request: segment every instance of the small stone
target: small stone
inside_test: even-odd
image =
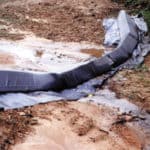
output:
[[[25,113],[23,112],[19,112],[20,117],[21,116],[25,116]]]
[[[33,118],[30,122],[31,125],[37,125],[38,124],[38,120],[34,119]]]

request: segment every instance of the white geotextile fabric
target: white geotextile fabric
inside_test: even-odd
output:
[[[111,46],[115,44],[119,44],[120,40],[120,36],[119,29],[117,21],[117,19],[111,18],[109,19],[104,19],[103,24],[104,29],[105,27],[105,31],[107,31],[105,34],[104,45]]]
[[[148,32],[148,28],[146,23],[142,17],[139,18],[138,16],[132,16],[132,18],[136,24],[140,32],[139,33],[139,43],[137,47],[134,51],[132,56],[128,61],[121,65],[120,69],[125,68],[131,68],[131,69],[137,66],[142,63],[143,63],[144,59],[144,58],[150,51],[150,39],[149,37],[145,37],[144,34]],[[108,46],[118,45],[120,41],[120,36],[118,24],[117,19],[113,18],[108,18],[110,19],[104,19],[103,23],[103,27],[104,27],[106,32],[105,37],[104,44]]]

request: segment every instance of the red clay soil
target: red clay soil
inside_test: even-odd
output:
[[[18,34],[9,33],[10,28],[20,29],[24,31],[30,31],[37,35],[37,36],[42,37],[56,41],[74,41],[72,42],[87,41],[97,43],[102,43],[104,35],[104,32],[102,26],[102,19],[115,12],[119,9],[118,5],[114,3],[109,0],[59,0],[47,0],[37,1],[36,3],[32,0],[25,1],[23,0],[18,1],[16,0],[12,1],[9,0],[5,1],[0,1],[0,25],[6,25],[8,28],[0,29],[0,33],[3,33],[0,37],[10,39],[17,39],[23,38],[22,34],[16,33]]]
[[[44,104],[40,104],[35,106],[16,110],[0,111],[0,150],[38,150],[42,149],[47,150],[51,149],[58,150],[64,149],[69,150],[82,150],[80,149],[89,150],[99,150],[100,147],[104,150],[124,150],[131,149],[140,150],[143,144],[138,137],[136,133],[127,126],[123,124],[114,124],[118,118],[117,111],[104,106],[100,106],[93,104],[89,103],[71,102],[67,102],[55,102]]]
[[[10,147],[10,145],[13,145],[24,138],[28,133],[29,132],[31,132],[31,125],[33,125],[34,119],[33,121],[33,116],[34,116],[30,108],[26,108],[28,109],[19,110],[15,110],[3,111],[0,112],[0,150],[8,150]]]
[[[149,78],[150,72],[150,56],[147,56],[145,60],[145,63],[138,68],[134,70],[125,70],[121,72],[120,72],[111,79],[109,85],[110,85],[110,89],[116,92],[117,96],[122,98],[123,97],[127,98],[133,103],[135,103],[144,109],[149,113],[150,113],[150,76]]]

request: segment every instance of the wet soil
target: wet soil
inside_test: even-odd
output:
[[[110,89],[116,92],[117,96],[119,97],[123,97],[128,98],[129,101],[136,104],[145,110],[149,113],[150,113],[150,77],[149,79],[150,71],[150,56],[147,56],[145,60],[145,63],[136,69],[134,70],[125,70],[120,72],[112,79],[111,80],[109,86],[110,84]]]
[[[14,56],[10,54],[6,53],[0,53],[0,64],[3,65],[9,65],[9,64],[13,65],[15,63]]]
[[[120,113],[117,109],[98,104],[77,102],[65,102],[55,102],[36,105],[32,107],[6,111],[0,110],[0,150],[40,150],[42,149],[47,150],[51,149],[58,150],[97,150],[101,149],[105,150],[126,150],[130,149],[137,150],[142,150],[144,142],[134,130],[129,127],[127,122],[133,121],[132,116],[120,115]],[[53,41],[78,42],[85,41],[95,43],[102,44],[104,33],[102,26],[102,20],[103,18],[116,12],[120,8],[109,0],[58,0],[12,0],[0,0],[0,39],[18,40],[23,39],[29,34],[35,34],[36,36],[45,38]],[[111,89],[117,92],[118,95],[128,97],[132,93],[128,90],[133,88],[132,82],[134,85],[134,92],[137,97],[130,99],[135,102],[139,102],[137,94],[140,93],[145,99],[143,100],[147,107],[149,96],[149,84],[147,84],[149,81],[147,67],[143,67],[138,71],[127,71],[119,73],[111,82]],[[12,65],[16,63],[17,58],[8,53],[2,53],[0,56],[0,63],[2,66],[7,65]],[[102,55],[102,50],[91,48],[84,48],[80,51],[91,56],[98,57]],[[32,67],[32,62],[28,61],[24,67],[21,62],[17,67],[22,64],[21,68],[25,68],[29,66],[35,71],[37,67],[41,71],[43,68],[36,66]],[[44,54],[41,47],[39,46],[35,54],[37,58],[42,58]],[[126,78],[127,83],[121,78],[123,73]],[[33,47],[30,41],[27,46]],[[149,60],[146,61],[146,66],[149,65]],[[49,70],[49,68],[44,68],[45,72]],[[144,73],[144,80],[142,80],[142,76]],[[38,39],[36,43],[41,43]],[[114,80],[119,75],[119,79]],[[59,55],[59,58],[64,57]],[[142,104],[141,99],[140,100],[140,104]],[[48,57],[44,57],[45,60]]]
[[[46,150],[51,149],[60,150],[64,149],[69,150],[85,149],[86,150],[99,150],[101,148],[105,150],[111,149],[111,150],[115,149],[119,150],[126,149],[124,150],[131,149],[140,150],[143,145],[138,135],[126,125],[120,124],[115,124],[118,118],[118,114],[116,110],[105,106],[100,106],[91,103],[71,102],[55,102],[44,104],[37,105],[35,106],[22,109],[14,110],[9,110],[4,112],[0,112],[0,122],[1,120],[0,129],[1,133],[0,140],[0,149],[5,150],[9,149],[18,150],[38,150],[42,149]]]
[[[11,110],[3,112],[1,109],[0,116],[0,150],[7,150],[11,147],[9,146],[14,144],[19,140],[23,140],[23,139],[28,132],[31,132],[31,127],[30,127],[32,123],[33,116],[31,111],[29,110],[31,109],[27,109],[23,111],[23,112],[19,110]]]
[[[23,34],[18,32],[18,30],[33,32],[35,35],[56,41],[75,41],[73,42],[87,41],[97,43],[102,43],[104,35],[104,32],[102,26],[102,19],[112,13],[119,9],[118,5],[114,3],[109,0],[76,0],[68,0],[64,1],[60,0],[54,1],[56,0],[44,0],[36,2],[32,0],[27,1],[23,0],[19,1],[17,0],[12,1],[0,1],[0,26],[1,24],[0,33],[0,37],[3,38],[11,39],[15,40],[23,38]]]
[[[104,53],[104,49],[98,50],[100,49],[82,49],[81,52],[87,54],[91,55],[92,56],[97,58],[102,57],[103,53]]]
[[[16,41],[5,40],[7,39],[0,40],[0,69],[23,70],[31,71],[50,72],[60,73],[74,68],[78,66],[86,63],[92,59],[94,59],[97,57],[101,57],[104,53],[104,49],[105,49],[102,45],[90,43],[88,42],[57,42],[50,40],[42,38],[39,38],[33,35],[28,35],[27,37],[22,40]]]

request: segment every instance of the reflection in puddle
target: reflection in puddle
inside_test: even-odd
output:
[[[88,54],[94,57],[99,58],[97,57],[102,57],[102,56],[104,53],[104,49],[101,50],[97,49],[82,49],[81,52],[87,54]]]
[[[1,53],[0,54],[0,64],[3,65],[10,65],[15,63],[15,62],[14,58],[15,60],[14,56],[8,53],[3,52]]]

